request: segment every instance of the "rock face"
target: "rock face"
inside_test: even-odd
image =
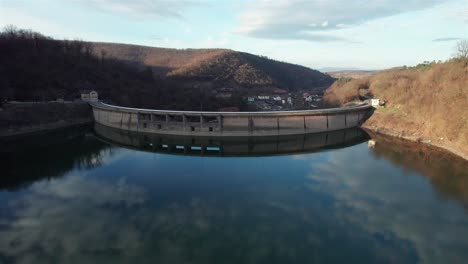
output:
[[[324,89],[333,83],[334,78],[328,75],[312,69],[298,65],[276,61],[265,57],[237,51],[222,49],[186,49],[182,50],[109,43],[93,43],[95,54],[124,61],[137,67],[150,67],[158,77],[182,81],[208,81],[219,87],[242,88],[252,88],[267,87],[284,88],[290,90],[309,89],[313,88]]]

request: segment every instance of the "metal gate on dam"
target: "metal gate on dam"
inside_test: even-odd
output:
[[[251,136],[288,135],[325,132],[357,127],[369,116],[373,108],[367,104],[347,107],[315,110],[261,112],[222,112],[158,110],[131,108],[111,105],[100,102],[89,103],[92,107],[95,122],[107,126],[131,131],[161,134],[203,136]]]

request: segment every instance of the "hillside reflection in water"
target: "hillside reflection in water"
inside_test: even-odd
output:
[[[147,137],[123,137],[141,145],[117,144],[116,138],[108,138],[105,144],[103,135],[83,134],[75,131],[61,132],[54,136],[51,144],[35,147],[29,143],[39,139],[46,141],[45,136],[5,145],[2,155],[6,172],[0,180],[0,263],[298,263],[466,263],[468,259],[468,219],[467,206],[468,188],[468,162],[430,148],[418,149],[403,142],[385,141],[389,138],[375,136],[378,145],[373,149],[368,148],[364,137],[336,144],[304,149],[309,139],[288,137],[295,151],[289,154],[278,147],[285,145],[277,141],[272,149],[271,140],[249,143],[236,154],[202,155],[198,150],[175,152],[182,155],[168,155],[155,148],[158,142],[167,145],[175,139]],[[216,144],[221,141],[199,141],[190,139],[190,145]],[[260,154],[251,151],[262,149],[256,143],[266,143],[270,148]]]

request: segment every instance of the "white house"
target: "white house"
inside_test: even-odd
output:
[[[275,101],[280,101],[283,99],[279,96],[274,96],[273,99]]]
[[[81,94],[81,100],[87,102],[97,102],[98,100],[98,95],[97,91],[93,91],[95,90],[91,91],[82,91]]]
[[[259,95],[257,98],[260,100],[269,100],[270,98],[270,96],[266,95]]]

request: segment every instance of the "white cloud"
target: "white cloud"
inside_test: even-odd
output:
[[[134,0],[130,1],[120,0],[92,0],[88,1],[80,1],[79,3],[96,9],[105,12],[124,15],[134,19],[175,18],[183,18],[182,12],[186,9],[198,5],[191,1],[183,0],[172,1],[166,0]]]
[[[334,31],[346,26],[358,25],[371,20],[395,15],[406,12],[421,10],[443,2],[442,0],[384,0],[371,2],[362,0],[351,1],[337,0],[324,1],[320,0],[303,1],[297,0],[295,1],[254,1],[244,6],[246,11],[242,12],[239,16],[240,25],[235,32],[242,35],[259,38],[276,39],[298,39],[316,41],[329,41],[344,40],[343,37],[318,34],[327,31]],[[304,31],[315,31],[305,34]]]
[[[445,37],[443,38],[438,38],[431,40],[434,42],[442,42],[453,41],[460,40],[460,38],[456,37]]]

